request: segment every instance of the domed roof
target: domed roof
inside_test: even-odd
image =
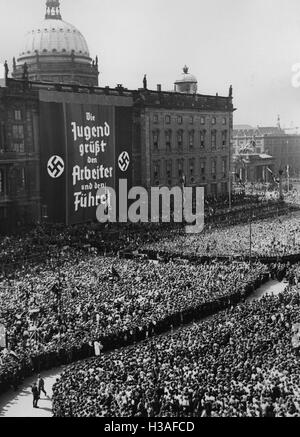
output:
[[[188,83],[196,83],[197,85],[198,81],[197,78],[193,75],[188,72],[189,69],[186,65],[183,69],[183,72],[181,76],[175,83],[175,84]]]
[[[20,54],[20,58],[31,56],[35,56],[37,51],[40,55],[49,53],[54,54],[54,53],[61,54],[71,54],[73,50],[76,56],[90,57],[88,47],[85,38],[76,27],[58,18],[53,18],[49,19],[45,18],[38,26],[28,32],[27,33],[24,39],[24,44]]]

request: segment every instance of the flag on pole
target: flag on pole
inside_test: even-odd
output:
[[[272,170],[268,167],[267,166],[267,171],[269,171],[269,172],[272,176],[274,183],[275,183],[279,184],[280,182],[280,180],[279,179],[275,177],[275,175]]]
[[[6,337],[6,330],[5,326],[1,324],[0,327],[0,348],[4,348],[4,350],[7,346]]]

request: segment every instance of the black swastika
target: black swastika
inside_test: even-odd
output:
[[[54,156],[49,160],[48,165],[48,172],[50,176],[54,178],[58,178],[63,173],[64,169],[64,164],[63,160],[59,157],[58,156]]]
[[[130,162],[130,158],[128,153],[127,152],[123,152],[119,157],[118,161],[119,165],[119,168],[124,172],[128,169]]]

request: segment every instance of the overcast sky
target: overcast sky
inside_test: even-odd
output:
[[[292,122],[300,128],[300,89],[292,86],[292,66],[300,62],[300,0],[294,0],[143,0],[61,0],[62,19],[75,25],[85,35],[92,56],[98,55],[100,66],[100,86],[122,84],[126,87],[132,89],[142,86],[143,75],[147,72],[149,88],[155,89],[160,82],[165,90],[173,90],[173,84],[180,74],[185,63],[189,66],[191,72],[198,77],[198,93],[228,95],[229,84],[233,85],[236,110],[234,123],[258,125],[276,125],[277,114],[281,115],[282,125],[289,126]],[[42,21],[45,13],[45,0],[0,0],[0,63],[7,59],[11,65],[13,56],[17,56],[21,50],[23,35]]]

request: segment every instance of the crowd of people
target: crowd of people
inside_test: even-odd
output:
[[[144,245],[143,249],[159,252],[174,253],[182,255],[191,255],[215,257],[222,256],[249,256],[251,247],[251,255],[254,257],[280,257],[295,254],[300,254],[300,228],[299,213],[263,220],[256,220],[256,217],[251,215],[246,223],[231,227],[224,228],[223,226],[194,235],[178,235],[175,237],[162,239],[159,241]]]
[[[258,417],[295,417],[300,415],[300,388],[299,349],[293,348],[291,340],[294,325],[300,321],[300,293],[287,292],[283,295],[264,297],[261,301],[248,302],[220,313],[205,321],[144,342],[140,344],[73,365],[66,370],[53,387],[54,397],[53,410],[56,417],[83,417],[99,416],[104,417]]]
[[[68,368],[54,388],[53,412],[57,416],[269,416],[300,415],[300,408],[297,402],[299,377],[296,368],[298,356],[291,342],[292,326],[298,322],[299,302],[300,264],[290,265],[281,258],[286,255],[300,254],[300,227],[297,213],[279,217],[285,205],[272,202],[262,209],[259,198],[250,200],[247,205],[237,195],[227,221],[208,222],[204,232],[198,235],[186,235],[182,226],[130,225],[121,230],[117,226],[90,225],[66,228],[57,226],[41,226],[24,235],[0,238],[0,324],[5,326],[7,333],[7,346],[0,354],[0,392],[11,386],[16,388],[25,377],[59,365],[80,362]],[[267,297],[259,302],[246,302],[246,296],[271,277],[281,280],[285,276],[290,284],[290,291],[279,297]],[[173,254],[175,258],[160,256],[154,261],[140,256],[147,251],[159,254]],[[213,206],[218,207],[217,199],[207,199],[206,213],[209,219]],[[262,263],[257,259],[268,256],[278,258],[273,264]],[[194,262],[175,257],[194,255]],[[278,213],[276,218],[262,219],[267,215],[274,215],[274,207]],[[81,361],[99,353],[101,357],[87,361]],[[252,263],[246,259],[250,251],[250,233],[251,246]],[[246,224],[229,226],[231,220]],[[214,220],[219,216],[213,211]]]
[[[99,254],[110,254],[117,255],[120,251],[139,248],[146,244],[150,244],[185,234],[183,224],[174,223],[152,224],[107,224],[93,223],[89,224],[68,227],[61,225],[40,224],[27,232],[9,236],[0,237],[0,278],[19,269],[28,268],[29,265],[47,262],[51,256],[64,248],[71,248],[77,250],[87,250],[91,247],[96,248]],[[287,213],[287,206],[282,203],[260,200],[259,196],[252,196],[248,197],[236,195],[233,199],[231,210],[228,212],[228,204],[221,199],[205,198],[205,224],[206,230],[210,231],[214,228],[220,228],[246,222],[253,211],[258,219]]]
[[[161,332],[204,313],[211,313],[216,309],[220,309],[238,301],[243,297],[250,283],[255,288],[269,273],[267,267],[259,263],[251,265],[247,263],[216,263],[195,265],[188,263],[182,264],[174,262],[160,263],[104,257],[89,254],[83,259],[72,256],[59,266],[59,277],[57,270],[52,265],[34,267],[24,275],[22,270],[15,278],[3,280],[0,284],[0,319],[7,329],[10,349],[17,356],[5,355],[3,359],[11,373],[4,364],[0,369],[0,384],[11,374],[14,386],[18,381],[19,366],[22,360],[26,360],[26,367],[38,367],[35,360],[42,355],[44,360],[45,356],[60,351],[69,351],[73,348],[87,348],[83,354],[90,354],[94,341],[101,341],[105,349],[115,347]],[[57,356],[51,355],[48,361],[57,360]]]

